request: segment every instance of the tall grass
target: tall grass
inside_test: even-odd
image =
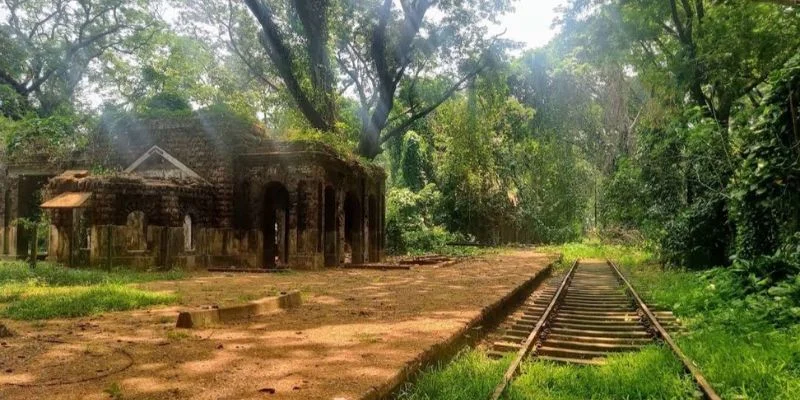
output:
[[[576,259],[611,259],[629,265],[636,265],[653,260],[654,258],[653,254],[643,249],[619,245],[604,245],[598,241],[588,240],[580,243],[572,243],[555,246],[545,246],[538,249],[541,251],[559,253],[563,254],[564,261],[571,263]]]
[[[35,281],[46,285],[55,286],[90,285],[105,283],[114,283],[118,284],[139,283],[161,280],[181,279],[186,275],[182,271],[148,272],[140,272],[118,268],[108,271],[97,269],[84,269],[66,268],[52,263],[40,263],[34,268],[23,262],[0,262],[0,285],[11,282],[22,282]]]
[[[491,394],[503,375],[510,362],[510,358],[499,360],[488,359],[482,351],[471,350],[463,353],[451,363],[433,368],[422,375],[414,385],[405,387],[397,398],[401,400],[470,400],[487,399]]]
[[[683,374],[682,367],[669,350],[658,346],[650,346],[637,352],[616,354],[607,359],[607,364],[602,366],[581,366],[549,363],[549,362],[529,362],[523,365],[522,374],[512,383],[506,398],[515,400],[530,399],[553,400],[616,399],[663,399],[667,400],[692,398],[695,390],[691,379]]]
[[[673,310],[688,329],[688,334],[676,337],[678,344],[699,367],[723,398],[762,399],[800,399],[800,325],[777,326],[768,319],[764,310],[770,306],[768,298],[743,294],[729,271],[720,269],[703,272],[694,272],[678,270],[663,270],[653,265],[637,265],[625,268],[633,283],[648,302],[657,303]]]
[[[20,296],[0,312],[5,317],[20,320],[30,320],[45,319],[57,317],[77,317],[91,315],[107,311],[121,311],[141,308],[154,305],[167,304],[177,301],[177,297],[171,294],[148,292],[117,284],[103,284],[96,286],[52,287],[38,287],[26,290],[24,294]]]

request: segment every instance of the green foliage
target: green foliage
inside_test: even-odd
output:
[[[423,150],[424,142],[422,137],[413,131],[407,133],[403,138],[403,145],[400,162],[401,166],[401,174],[402,184],[406,187],[415,192],[419,191],[425,186],[426,182],[425,171],[430,170],[429,162],[428,158],[429,154]]]
[[[39,263],[36,268],[30,268],[27,264],[20,262],[0,262],[0,303],[7,303],[0,313],[9,318],[26,320],[84,316],[91,315],[106,311],[119,311],[146,307],[152,305],[174,303],[178,298],[171,294],[146,292],[125,285],[133,283],[141,283],[159,280],[181,279],[184,275],[181,271],[157,272],[136,272],[121,268],[110,272],[86,269],[71,269],[48,263]]]
[[[682,211],[672,220],[666,224],[666,233],[661,239],[660,243],[662,260],[671,265],[677,265],[695,269],[728,264],[732,234],[727,218],[726,199],[718,194],[709,193],[705,196],[697,199],[686,209]]]
[[[558,253],[563,254],[563,260],[571,265],[572,262],[577,259],[596,259],[603,260],[608,259],[625,264],[632,264],[637,265],[654,260],[654,255],[650,252],[644,249],[625,245],[618,245],[604,244],[596,240],[587,240],[582,242],[568,243],[562,245],[541,247],[540,251]]]
[[[664,347],[651,346],[636,352],[615,354],[607,358],[607,365],[595,367],[586,367],[545,362],[529,362],[524,365],[521,374],[511,386],[506,399],[541,399],[564,400],[605,399],[609,400],[624,399],[662,399],[667,400],[692,398],[695,390],[693,380],[683,374],[682,366],[669,349]]]
[[[387,250],[391,253],[397,254],[412,253],[422,253],[440,249],[456,238],[437,222],[441,220],[441,212],[438,208],[441,202],[441,194],[434,184],[428,184],[417,193],[405,188],[390,189],[387,195],[386,228],[387,242]]]
[[[743,134],[742,162],[737,169],[730,186],[732,201],[732,216],[737,228],[737,253],[740,258],[749,258],[773,254],[784,240],[800,230],[800,133],[800,57],[795,57],[782,69],[775,72],[770,80],[770,88],[755,113],[753,122]]]
[[[0,84],[0,118],[20,119],[21,118],[30,111],[26,100],[15,91],[8,85],[4,84]]]
[[[791,289],[783,284],[771,294],[753,291],[749,284],[743,284],[741,272],[719,268],[704,272],[692,272],[681,270],[662,270],[654,266],[633,265],[626,271],[637,290],[649,304],[657,304],[672,310],[687,329],[686,334],[677,336],[678,344],[697,365],[723,398],[774,399],[794,399],[800,397],[800,370],[795,366],[800,365],[800,343],[797,339],[800,329],[798,316],[788,317],[792,310],[781,298],[787,295],[796,296],[797,286]]]
[[[600,212],[603,224],[607,227],[618,227],[628,229],[637,228],[643,226],[648,216],[646,200],[641,168],[636,165],[633,160],[624,158],[617,161],[616,169],[611,177],[603,184],[600,205]]]
[[[82,129],[83,121],[77,116],[69,114],[65,115],[60,114],[42,118],[32,114],[28,114],[21,119],[16,120],[0,117],[0,142],[5,143],[9,160],[22,161],[36,161],[43,160],[50,163],[58,163],[71,160],[75,152],[85,148],[88,139],[86,133]]]
[[[146,101],[144,108],[146,112],[153,112],[161,110],[171,112],[189,111],[191,108],[187,100],[179,94],[167,92],[162,92],[153,96]]]
[[[36,115],[45,118],[58,114],[70,113],[81,108],[74,97],[83,90],[96,90],[107,86],[105,71],[106,62],[112,53],[127,53],[147,42],[160,25],[154,16],[149,1],[96,0],[89,2],[69,0],[55,2],[48,0],[5,1],[0,7],[0,52],[3,56],[0,60],[0,81],[12,88]],[[4,113],[0,114],[16,118],[20,117]]]
[[[164,272],[136,272],[124,267],[114,269],[110,272],[97,269],[83,269],[67,268],[53,263],[39,263],[35,269],[30,268],[24,262],[0,262],[0,285],[8,283],[24,283],[33,282],[38,285],[55,286],[84,286],[102,284],[118,284],[141,283],[153,281],[181,279],[186,276],[184,272],[176,270]]]

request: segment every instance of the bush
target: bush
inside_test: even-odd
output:
[[[673,220],[667,223],[666,234],[661,240],[661,257],[666,264],[682,266],[692,269],[697,269],[729,264],[729,255],[732,232],[727,217],[726,201],[721,194],[708,194],[704,197],[698,199],[690,206]]]
[[[742,136],[745,143],[741,155],[742,161],[736,170],[729,188],[731,196],[731,219],[735,222],[737,231],[736,243],[738,256],[742,258],[753,258],[774,253],[784,240],[800,230],[800,139],[797,131],[800,121],[797,111],[797,105],[800,101],[800,55],[787,62],[786,67],[776,72],[770,79],[770,88],[753,116],[753,122],[743,130]]]
[[[416,253],[433,251],[444,247],[447,243],[456,239],[455,235],[449,232],[441,225],[436,223],[437,219],[437,207],[441,202],[441,194],[434,184],[429,184],[417,193],[405,188],[399,188],[390,189],[387,198],[387,251],[394,254]]]

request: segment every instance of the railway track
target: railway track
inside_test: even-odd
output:
[[[603,365],[608,354],[635,351],[642,347],[662,340],[673,352],[692,376],[706,399],[717,400],[718,396],[693,364],[676,345],[664,327],[679,329],[678,321],[668,312],[653,312],[641,299],[613,262],[592,260],[582,261],[576,260],[564,276],[550,279],[527,299],[524,304],[501,325],[496,335],[490,336],[491,347],[487,354],[496,358],[502,357],[511,352],[516,352],[516,356],[492,396],[492,400],[499,400],[510,383],[516,376],[523,361],[530,357],[556,362],[586,365]]]

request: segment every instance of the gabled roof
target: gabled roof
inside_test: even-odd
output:
[[[146,152],[123,171],[126,173],[131,173],[152,157],[157,156],[162,158],[188,176],[199,180],[206,181],[202,177],[180,161],[158,146],[155,145]]]

